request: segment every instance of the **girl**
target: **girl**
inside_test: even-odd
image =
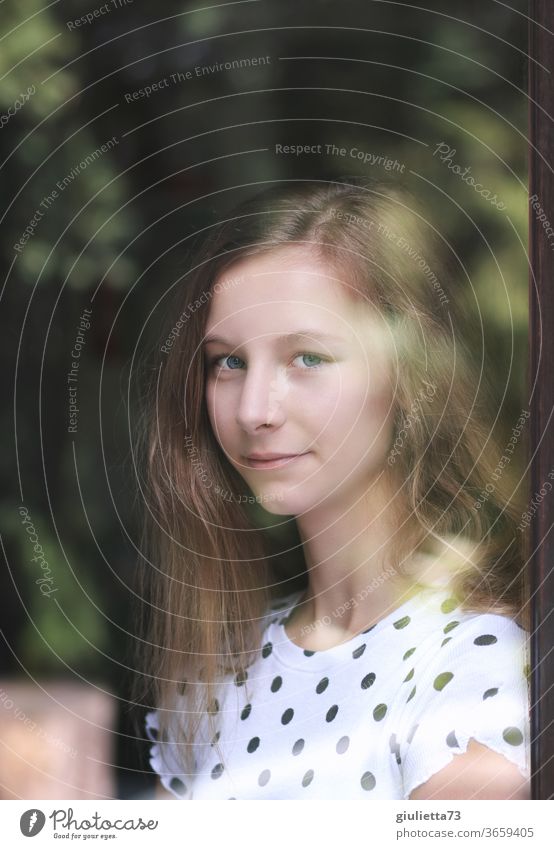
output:
[[[435,236],[407,193],[394,186],[353,179],[286,182],[253,198],[212,231],[187,279],[166,335],[146,438],[150,624],[146,671],[154,707],[145,715],[151,763],[171,799],[439,799],[528,797],[528,720],[525,630],[515,619],[522,608],[522,553],[505,475],[490,487],[498,453],[483,422],[483,377],[473,373],[452,286],[439,271]]]

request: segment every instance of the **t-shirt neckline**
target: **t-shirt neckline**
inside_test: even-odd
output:
[[[310,650],[300,647],[290,639],[285,630],[284,619],[289,616],[305,591],[300,590],[289,597],[290,603],[274,613],[266,631],[265,645],[271,643],[271,651],[280,662],[289,667],[315,672],[356,659],[366,653],[378,634],[400,622],[412,608],[414,601],[414,596],[387,614],[376,623],[343,643],[324,650]]]

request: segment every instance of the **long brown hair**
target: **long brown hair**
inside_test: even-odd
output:
[[[223,675],[235,675],[238,684],[260,649],[260,624],[274,596],[308,584],[294,517],[273,517],[256,503],[246,483],[227,461],[211,430],[204,398],[205,376],[202,343],[213,287],[225,275],[226,285],[233,285],[233,265],[242,258],[293,245],[309,246],[347,281],[350,294],[369,302],[387,323],[395,341],[395,430],[385,472],[402,490],[405,509],[402,530],[395,538],[394,567],[406,577],[411,553],[418,550],[450,567],[452,592],[468,610],[491,609],[517,616],[522,607],[523,556],[511,475],[515,463],[498,473],[500,450],[491,437],[486,399],[491,389],[472,361],[468,320],[456,303],[460,280],[453,263],[442,258],[444,245],[410,193],[396,184],[349,178],[333,180],[283,181],[241,205],[226,221],[213,226],[185,277],[155,356],[158,362],[140,437],[140,453],[146,474],[143,552],[147,565],[142,571],[141,594],[149,610],[145,641],[140,643],[139,660],[143,673],[140,698],[159,708],[162,740],[172,724],[186,773],[194,770],[191,746],[205,713],[211,721],[217,710],[217,685]],[[426,580],[414,572],[413,582]]]

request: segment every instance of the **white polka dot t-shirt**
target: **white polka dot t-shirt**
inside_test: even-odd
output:
[[[190,800],[263,799],[407,799],[412,791],[466,750],[470,738],[502,754],[529,777],[529,728],[527,679],[527,634],[512,619],[498,614],[461,612],[445,590],[424,590],[365,631],[339,646],[319,651],[304,650],[289,639],[283,624],[304,591],[275,602],[265,621],[261,650],[255,662],[235,678],[228,676],[214,707],[218,740],[224,754],[223,764],[207,734],[195,746],[196,771],[193,776],[184,773],[178,757],[179,743],[158,740],[158,710],[146,714],[146,733],[152,742],[149,762],[163,784],[176,798]]]

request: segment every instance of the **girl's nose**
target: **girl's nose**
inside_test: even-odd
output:
[[[289,384],[285,373],[278,369],[261,366],[257,368],[252,367],[248,372],[243,384],[237,416],[238,423],[247,431],[253,432],[262,426],[279,427],[285,419],[285,400],[289,392]]]

